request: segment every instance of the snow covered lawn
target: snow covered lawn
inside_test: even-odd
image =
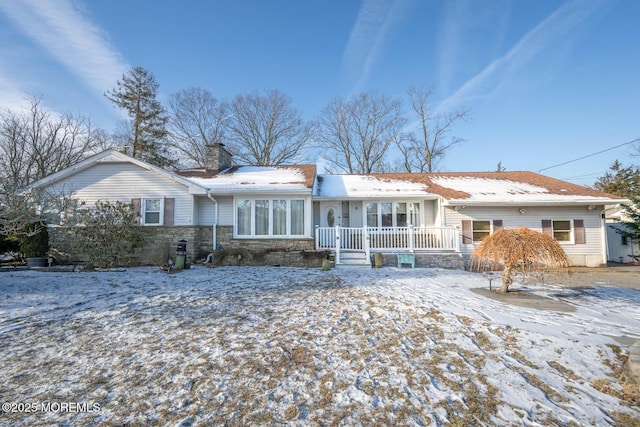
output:
[[[547,286],[535,292],[576,306],[575,312],[542,311],[505,304],[470,291],[488,284],[480,275],[458,271],[395,268],[327,271],[276,267],[229,267],[210,269],[198,267],[171,276],[151,268],[130,269],[125,272],[50,273],[27,271],[0,273],[0,401],[33,404],[36,413],[0,412],[0,425],[209,425],[264,425],[288,423],[292,425],[640,425],[640,408],[630,401],[637,391],[618,384],[626,348],[615,337],[640,338],[640,291],[613,287],[570,290]],[[79,404],[68,410],[53,411],[63,403]]]

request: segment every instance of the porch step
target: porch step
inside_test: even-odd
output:
[[[371,266],[370,260],[365,256],[367,255],[363,252],[340,251],[340,261],[335,266]]]

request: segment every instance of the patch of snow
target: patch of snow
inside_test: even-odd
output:
[[[293,168],[270,167],[242,166],[232,172],[219,174],[209,178],[188,177],[187,179],[206,188],[214,190],[217,189],[227,191],[231,191],[241,189],[248,190],[267,189],[265,190],[276,192],[283,188],[288,189],[307,189],[304,184],[305,178],[304,174],[300,171]]]
[[[640,420],[640,410],[594,387],[596,380],[616,385],[609,366],[618,362],[611,348],[618,336],[640,339],[640,291],[613,287],[567,290],[551,285],[532,288],[535,293],[576,306],[575,313],[541,311],[505,304],[472,292],[473,288],[489,286],[481,274],[433,269],[407,269],[331,270],[265,267],[194,268],[170,275],[153,268],[136,268],[121,272],[52,273],[28,271],[1,272],[0,280],[0,395],[6,402],[99,402],[101,410],[95,413],[0,413],[0,422],[15,425],[159,424],[170,425],[217,425],[232,421],[247,424],[443,425],[464,420],[477,425],[611,425],[619,412]]]
[[[597,200],[602,198],[590,196],[578,196],[555,194],[550,193],[546,188],[527,183],[514,181],[503,179],[496,179],[464,176],[458,177],[438,176],[434,176],[430,178],[433,183],[440,186],[468,193],[470,197],[463,200],[474,201],[517,202],[521,202],[545,200],[553,201],[566,200],[573,198],[589,200]]]
[[[380,179],[374,176],[358,175],[322,175],[322,180],[318,185],[315,197],[366,198],[393,197],[414,197],[418,196],[423,197],[428,194],[428,188],[425,184],[391,179]]]

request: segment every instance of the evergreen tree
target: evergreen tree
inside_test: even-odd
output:
[[[605,175],[597,179],[595,186],[596,189],[613,194],[631,199],[631,198],[640,196],[640,168],[632,166],[624,167],[617,159]]]
[[[131,132],[128,138],[131,146],[131,153],[133,157],[163,167],[171,166],[174,162],[167,157],[166,140],[168,133],[166,129],[167,119],[164,108],[156,98],[159,85],[152,73],[141,67],[132,67],[117,83],[115,88],[105,93],[105,96],[117,106],[126,111],[130,119],[130,128]]]
[[[617,159],[604,176],[599,178],[595,184],[596,189],[625,197],[631,200],[631,204],[624,206],[625,211],[630,220],[621,223],[627,227],[621,228],[616,228],[616,232],[622,235],[626,236],[634,241],[640,241],[640,168],[632,166],[624,167]]]
[[[627,227],[624,228],[616,228],[617,233],[627,237],[633,241],[640,242],[640,195],[629,198],[632,204],[624,205],[625,213],[631,219],[628,221],[624,221],[621,223]]]

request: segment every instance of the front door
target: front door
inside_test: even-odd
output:
[[[342,225],[342,219],[341,204],[333,202],[321,202],[321,210],[320,227],[334,227],[337,225]]]
[[[326,230],[321,233],[320,238],[320,245],[323,247],[334,247],[336,240],[336,236],[334,227],[337,225],[341,225],[341,204],[334,202],[320,202],[320,226],[324,228],[331,228],[331,230]]]

